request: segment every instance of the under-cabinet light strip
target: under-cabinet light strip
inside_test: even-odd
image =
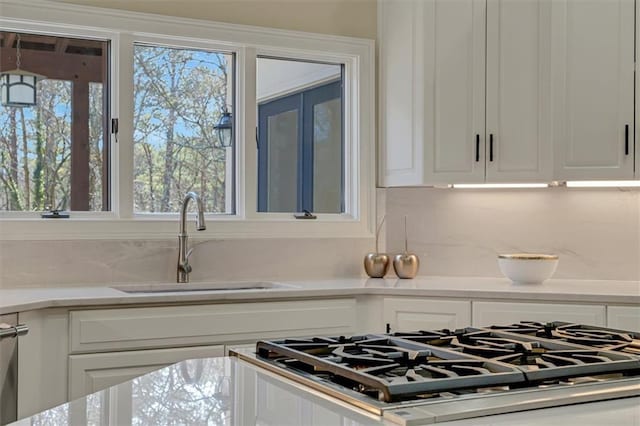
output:
[[[500,189],[537,188],[546,188],[550,185],[546,183],[497,183],[495,184],[453,184],[452,187],[458,189]]]
[[[566,181],[566,187],[629,187],[640,187],[640,181]]]

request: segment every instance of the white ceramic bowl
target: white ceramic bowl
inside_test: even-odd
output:
[[[504,275],[516,284],[536,284],[541,283],[553,275],[557,267],[559,260],[558,255],[538,254],[521,253],[517,254],[502,254],[498,256],[498,264],[501,271]]]

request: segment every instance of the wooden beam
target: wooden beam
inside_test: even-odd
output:
[[[70,207],[72,211],[89,211],[90,187],[90,170],[89,166],[90,160],[89,131],[89,86],[88,82],[80,82],[76,81],[73,85],[72,100],[71,156],[71,184]]]
[[[13,44],[15,40],[16,36],[16,34],[14,33],[4,33],[4,40],[3,47],[12,48],[13,48]]]
[[[77,80],[95,82],[104,82],[107,71],[101,56],[96,56],[69,54],[59,54],[55,52],[51,52],[21,49],[21,68],[28,71],[47,76],[47,78],[71,81]],[[11,70],[16,68],[16,48],[3,48],[0,48],[0,72]]]
[[[59,54],[63,54],[65,52],[69,42],[69,39],[63,38],[59,38],[56,42],[55,52]]]
[[[103,51],[107,48],[108,44],[107,42],[98,40],[79,39],[73,38],[68,38],[64,39],[67,40],[69,45],[77,47],[83,47],[95,49],[102,49]]]

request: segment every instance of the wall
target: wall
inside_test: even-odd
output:
[[[328,34],[376,39],[376,0],[134,0],[57,0],[68,3],[174,16],[232,23]]]
[[[539,190],[464,190],[425,188],[396,188],[386,190],[386,240],[388,252],[400,252],[403,247],[402,219],[408,216],[409,250],[417,253],[421,260],[420,275],[471,276],[501,276],[496,259],[498,253],[529,252],[556,253],[561,257],[555,278],[640,280],[640,190],[550,188]]]

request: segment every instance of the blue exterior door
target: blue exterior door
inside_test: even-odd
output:
[[[340,80],[279,98],[259,105],[258,112],[258,212],[300,212],[304,210],[321,213],[340,213],[344,211],[344,154],[342,85]]]

